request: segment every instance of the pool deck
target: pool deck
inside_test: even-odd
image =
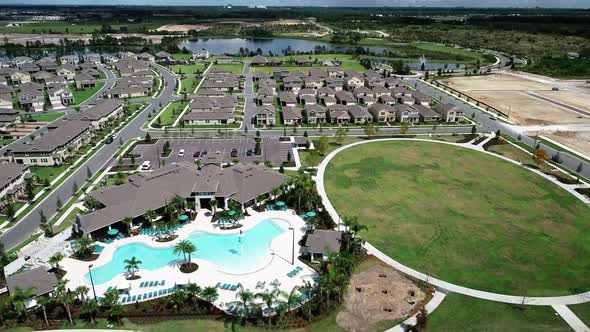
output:
[[[108,263],[117,248],[133,243],[141,243],[157,248],[170,247],[187,238],[194,232],[205,232],[215,234],[238,234],[241,230],[245,232],[264,220],[271,219],[283,219],[294,229],[295,239],[295,264],[291,265],[292,249],[292,231],[286,231],[272,240],[270,247],[270,253],[267,264],[254,271],[244,274],[232,274],[218,270],[217,266],[211,262],[198,259],[191,260],[199,265],[199,269],[193,273],[187,274],[181,272],[175,263],[153,271],[140,269],[137,273],[142,278],[132,281],[126,280],[124,275],[120,274],[109,282],[95,286],[97,296],[101,297],[110,286],[130,289],[129,295],[138,295],[189,283],[195,283],[201,287],[214,286],[218,283],[236,285],[240,283],[247,289],[255,293],[274,287],[269,284],[276,279],[280,284],[278,288],[289,293],[295,286],[302,286],[313,277],[317,275],[315,271],[297,259],[300,247],[298,243],[305,233],[306,226],[304,221],[291,210],[283,211],[270,211],[258,213],[249,208],[249,215],[242,222],[242,228],[231,230],[221,230],[216,223],[211,223],[212,216],[208,215],[208,210],[201,210],[193,221],[176,231],[178,237],[173,241],[162,243],[156,242],[154,236],[138,235],[116,241],[110,244],[102,244],[105,248],[96,261],[86,262],[66,257],[61,264],[63,269],[67,272],[64,278],[68,280],[67,288],[74,289],[81,285],[88,287],[92,297],[92,289],[90,283],[86,282],[84,277],[87,273],[89,264],[93,264],[93,269]],[[228,303],[236,301],[236,291],[218,289],[219,298],[213,304],[222,309],[226,309]],[[165,279],[165,286],[144,287],[140,288],[140,283],[147,281],[161,281]],[[298,266],[303,269],[292,278],[286,275]],[[267,282],[264,288],[256,288],[257,282]],[[180,255],[178,263],[183,261]]]

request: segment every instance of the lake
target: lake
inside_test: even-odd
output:
[[[222,38],[201,38],[184,40],[178,44],[180,48],[186,47],[190,51],[196,52],[203,49],[208,50],[210,54],[214,55],[225,54],[239,54],[241,48],[256,52],[259,48],[265,56],[271,53],[274,55],[284,55],[283,51],[289,48],[294,52],[307,53],[313,52],[317,46],[324,47],[328,50],[334,53],[345,53],[349,50],[355,49],[359,46],[355,46],[335,44],[310,40],[284,38],[264,39]],[[453,69],[457,68],[454,63],[431,62],[427,60],[426,69],[431,70],[444,69],[448,68]],[[383,54],[383,50],[390,49],[386,47],[368,46],[360,46],[366,50],[377,55]],[[411,69],[416,70],[420,69],[421,63],[419,59],[415,61],[404,61]]]

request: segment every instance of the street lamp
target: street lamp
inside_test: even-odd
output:
[[[94,300],[97,301],[97,298],[94,284],[92,274],[91,269],[93,266],[93,264],[90,264],[88,267],[91,282],[94,298]]]
[[[292,259],[291,264],[294,265],[294,257],[295,241],[295,236],[294,229],[293,227],[289,227],[289,231],[290,229],[292,233]]]

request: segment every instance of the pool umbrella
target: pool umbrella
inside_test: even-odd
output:
[[[281,201],[277,201],[276,204],[276,205],[280,207],[285,206],[285,202]]]
[[[316,213],[312,211],[308,212],[306,214],[307,217],[315,217],[316,215]]]
[[[111,229],[106,233],[110,236],[114,236],[118,234],[119,232],[119,230],[117,229],[113,229],[115,228]]]
[[[188,215],[183,215],[185,214],[181,215],[177,218],[181,221],[185,221],[189,218]]]

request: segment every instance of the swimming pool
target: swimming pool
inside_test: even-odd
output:
[[[220,271],[235,274],[243,274],[255,271],[263,267],[270,259],[270,245],[273,239],[286,231],[289,226],[287,221],[280,219],[268,219],[262,221],[251,229],[243,233],[242,239],[238,234],[213,234],[202,232],[192,233],[187,239],[197,246],[197,250],[190,258],[195,259],[200,259],[208,261],[217,266]],[[106,264],[92,270],[92,276],[95,284],[99,285],[107,282],[126,271],[124,260],[129,259],[134,256],[141,261],[140,269],[154,271],[182,260],[182,256],[174,254],[172,246],[164,248],[155,248],[142,243],[132,243],[116,249],[111,260]],[[89,273],[85,274],[85,280],[90,283]]]

